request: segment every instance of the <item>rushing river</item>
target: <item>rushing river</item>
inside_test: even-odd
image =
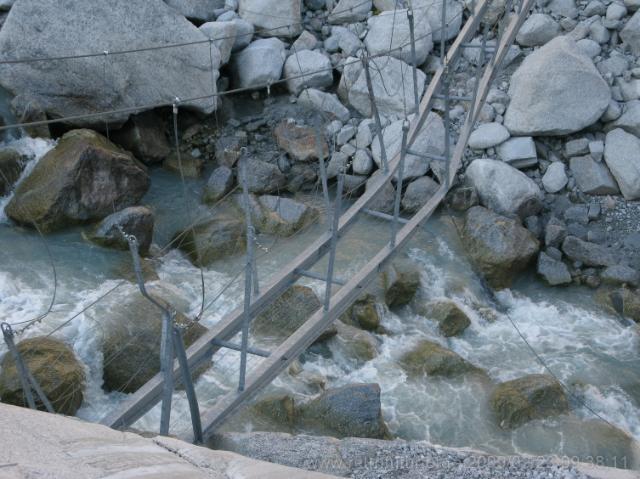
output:
[[[638,332],[616,318],[602,313],[594,304],[592,291],[578,287],[548,288],[532,274],[523,276],[511,289],[497,294],[497,319],[489,321],[478,314],[478,306],[492,306],[490,299],[468,264],[451,221],[445,216],[436,216],[413,239],[407,253],[422,269],[421,297],[428,299],[446,296],[458,300],[473,322],[461,337],[445,339],[438,334],[436,324],[412,313],[410,308],[384,313],[383,324],[391,334],[380,336],[380,356],[360,366],[337,354],[307,354],[306,370],[326,376],[329,387],[358,382],[375,382],[381,385],[384,417],[394,435],[407,439],[423,439],[442,445],[470,447],[500,454],[521,453],[593,456],[619,454],[598,427],[595,413],[640,441],[640,397],[632,398],[629,388],[640,384],[640,361]],[[125,399],[126,395],[102,392],[102,357],[100,353],[101,317],[128,295],[139,294],[132,285],[119,286],[118,268],[130,260],[128,253],[104,249],[84,241],[79,228],[46,236],[47,247],[35,232],[11,225],[2,211],[9,197],[0,199],[0,318],[17,326],[48,309],[54,286],[48,252],[54,259],[57,276],[56,304],[49,316],[23,333],[27,337],[45,334],[61,326],[56,335],[69,343],[86,366],[88,379],[84,405],[77,415],[97,421]],[[424,337],[440,342],[486,370],[496,382],[545,371],[516,330],[514,323],[531,346],[574,395],[571,414],[557,419],[533,422],[509,433],[498,429],[492,420],[483,386],[467,380],[426,379],[417,382],[408,380],[397,365],[397,359]],[[151,206],[156,214],[155,242],[162,248],[186,221],[185,204],[179,177],[158,168],[152,171],[152,187],[143,202]],[[339,244],[337,274],[348,278],[388,239],[388,225],[373,219],[361,219]],[[289,239],[260,238],[259,274],[263,283],[327,227],[322,222]],[[159,278],[178,287],[189,301],[192,316],[200,310],[200,273],[179,252],[171,251],[160,259]],[[217,396],[233,388],[237,380],[238,353],[227,351],[214,357],[216,365],[196,382],[202,409],[214,404]],[[207,303],[242,270],[243,256],[239,255],[210,265],[205,271]],[[204,314],[203,324],[210,327],[242,302],[243,283],[241,275]],[[190,426],[184,392],[175,392],[172,432],[179,432]],[[34,156],[26,171],[53,145],[50,141],[21,139],[11,145]],[[283,373],[272,387],[308,395],[303,384]],[[155,408],[134,426],[155,431],[159,423],[159,408]],[[187,181],[191,205],[198,201],[204,181]],[[113,289],[101,301],[66,324],[67,320]],[[308,284],[322,294],[322,284],[309,280]],[[234,425],[250,429],[251,417]],[[630,458],[618,458],[615,465],[623,467]]]

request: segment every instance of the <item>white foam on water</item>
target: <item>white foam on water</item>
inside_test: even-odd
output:
[[[1,146],[11,148],[28,158],[27,162],[24,169],[14,187],[18,185],[31,173],[38,162],[44,155],[54,147],[56,143],[54,140],[39,138],[22,137],[18,139],[9,141]],[[0,223],[6,223],[8,219],[4,211],[7,205],[13,196],[13,191],[3,197],[0,197]]]

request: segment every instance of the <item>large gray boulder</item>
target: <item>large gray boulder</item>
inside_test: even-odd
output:
[[[205,23],[199,27],[199,30],[210,39],[219,51],[221,60],[221,64],[227,64],[230,58],[233,47],[236,41],[236,34],[237,30],[236,23],[229,21],[225,22],[209,22]]]
[[[528,56],[512,76],[509,92],[511,101],[505,115],[504,124],[513,135],[563,135],[578,131],[596,122],[608,107],[611,97],[610,88],[595,67],[591,59],[581,52],[572,39],[563,36],[554,39]]]
[[[618,186],[610,171],[604,163],[595,161],[591,156],[584,156],[580,157],[575,157],[570,159],[570,169],[577,184],[581,191],[587,194],[598,195],[604,195],[617,194],[619,191]]]
[[[302,2],[299,0],[239,0],[238,13],[244,19],[253,24],[262,36],[294,37],[300,34],[302,30],[301,13]]]
[[[430,112],[427,117],[411,148],[418,153],[425,155],[443,156],[445,147],[445,130],[444,123],[438,114]],[[399,154],[402,146],[402,130],[403,120],[398,120],[383,129],[382,137],[388,162]],[[422,156],[406,154],[402,180],[409,180],[424,176],[428,171],[432,161]],[[378,167],[382,167],[382,152],[378,135],[376,135],[371,144],[373,158]]]
[[[235,86],[239,88],[260,87],[266,84],[278,81],[282,75],[282,71],[286,56],[284,43],[278,39],[274,38],[256,40],[243,50],[234,55],[231,65]]]
[[[299,407],[297,414],[300,426],[313,429],[317,432],[339,437],[365,437],[381,439],[388,438],[389,433],[382,416],[379,384],[353,384],[329,390]]]
[[[410,64],[412,60],[410,27],[406,9],[387,11],[371,17],[367,20],[368,32],[364,42],[370,55],[379,55],[392,50],[389,55]],[[431,36],[431,27],[427,21],[415,21],[415,43],[416,65],[422,65],[433,47]]]
[[[137,204],[149,188],[150,180],[145,167],[129,153],[122,150],[95,131],[82,129],[69,132],[62,137],[57,145],[42,158],[27,177],[19,184],[5,211],[10,218],[21,224],[31,225],[35,222],[44,231],[55,231],[70,225],[102,219],[113,212]]]
[[[574,261],[578,261],[587,266],[612,266],[618,263],[614,253],[605,246],[590,242],[584,241],[574,236],[567,236],[562,243],[562,250],[568,258]]]
[[[206,37],[180,13],[160,0],[114,0],[110,2],[89,2],[85,0],[22,0],[13,7],[0,32],[0,59],[4,60],[120,51],[134,48],[203,41],[203,44],[114,56],[100,56],[75,60],[6,64],[0,65],[0,85],[15,95],[22,95],[38,103],[49,117],[63,117],[130,108],[169,102],[176,98],[192,98],[215,92],[215,81],[212,86],[211,69],[217,80],[220,58],[217,49],[213,48],[212,59]],[[205,113],[212,113],[217,103],[209,98],[181,104]],[[68,120],[70,124],[83,126],[104,125],[105,117]],[[109,114],[108,122],[119,125],[125,122],[134,111]],[[144,38],[133,26],[144,25]]]
[[[640,140],[635,136],[620,129],[615,129],[606,134],[605,149],[604,155],[606,163],[616,180],[621,192],[626,200],[634,200],[640,198]]]
[[[526,268],[538,252],[539,242],[531,232],[522,226],[515,220],[501,216],[479,205],[468,210],[466,214],[463,232],[463,242],[466,252],[474,266],[481,272],[492,287],[498,289],[509,287],[516,274]]]
[[[383,56],[371,59],[369,69],[376,105],[381,115],[390,118],[404,118],[405,113],[413,113],[415,109],[414,88],[413,78],[411,74],[411,66],[404,62],[390,56]],[[354,82],[347,88],[349,103],[361,114],[365,117],[372,117],[371,105],[364,68],[356,68],[357,76]],[[419,69],[417,73],[418,93],[420,97],[424,91],[426,75]],[[345,68],[342,76],[354,74]]]
[[[543,45],[558,35],[561,30],[560,26],[551,16],[540,13],[534,13],[523,23],[516,37],[517,43],[524,47],[538,46]]]
[[[21,340],[17,345],[17,349],[29,371],[38,382],[45,395],[52,405],[55,412],[66,415],[74,415],[83,402],[85,382],[85,370],[83,365],[79,362],[71,348],[60,340],[43,336]],[[21,378],[16,364],[11,354],[6,352],[0,365],[0,399],[3,403],[26,407],[25,392],[22,387]],[[44,406],[38,400],[37,407],[44,410]]]
[[[492,393],[490,403],[500,428],[509,429],[516,428],[529,421],[549,417],[568,412],[569,404],[561,384],[551,376],[538,374],[526,376],[499,384]]]
[[[366,19],[372,7],[372,0],[340,0],[332,10],[328,18],[329,22],[333,24],[350,23],[358,22]]]
[[[500,161],[488,159],[476,159],[469,166],[466,171],[467,180],[477,191],[483,205],[501,214],[516,214],[522,218],[529,216],[538,212],[541,207],[542,193],[534,181],[518,170]]]
[[[330,59],[325,55],[317,51],[311,50],[304,50],[297,52],[293,52],[287,59],[284,65],[284,75],[288,88],[291,93],[296,95],[306,88],[324,88],[333,85],[333,73]]]
[[[199,21],[207,21],[212,20],[215,16],[215,10],[222,8],[225,4],[224,0],[164,0],[167,4],[175,9],[188,18]]]
[[[621,31],[620,34],[621,39],[627,44],[635,55],[640,55],[640,9],[628,20],[625,26]]]

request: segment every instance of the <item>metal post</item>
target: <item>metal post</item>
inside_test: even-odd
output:
[[[395,200],[394,205],[394,213],[393,220],[391,224],[392,229],[391,234],[391,249],[395,248],[401,200],[403,180],[405,159],[407,147],[407,138],[409,127],[409,121],[404,120],[402,128],[403,135],[402,136],[402,143],[400,153],[400,157],[398,169]]]
[[[332,220],[330,248],[326,282],[324,308],[325,313],[328,312],[330,304],[336,252],[338,237],[338,232],[339,220],[341,215],[342,205],[342,196],[344,184],[344,170],[342,167],[338,177],[337,188]]]
[[[166,312],[163,316],[161,343],[161,369],[164,379],[161,412],[160,435],[169,435],[170,418],[171,414],[172,396],[174,391],[173,368],[174,357],[173,346],[173,325],[175,317],[175,312]]]
[[[512,6],[512,0],[507,0],[505,7],[505,12],[503,18],[499,21],[498,30],[498,34],[495,40],[495,44],[494,53],[491,60],[492,65],[494,65],[497,58],[498,50],[502,37],[505,28],[505,24],[508,23]]]
[[[450,161],[450,128],[451,130],[450,111],[449,86],[449,66],[447,65],[444,70],[443,80],[444,98],[444,112],[445,116],[444,120],[445,128],[445,149],[444,153],[445,163],[445,185],[447,189],[450,187],[449,169]]]
[[[10,324],[6,323],[2,323],[1,327],[5,343],[14,360],[21,384],[22,389],[27,401],[28,407],[35,411],[36,407],[32,392],[26,372],[26,366],[22,360],[22,358],[14,343],[14,333]]]
[[[322,158],[321,149],[321,133],[318,126],[316,130],[316,149],[318,153],[319,167],[323,194],[325,205],[326,211],[328,215],[331,208],[328,187],[328,182],[327,177],[326,166]]]
[[[446,0],[442,0],[441,30],[440,35],[441,35],[440,48],[440,54],[442,65],[444,65],[445,61],[445,55],[446,37],[448,26],[446,16]]]
[[[471,102],[470,101],[469,117],[472,123],[471,124],[473,128],[474,121],[475,111],[475,106],[477,99],[477,94],[479,86],[481,74],[486,57],[486,46],[487,28],[485,24],[482,28],[482,37],[480,54],[479,61],[476,66],[476,71],[474,83],[474,89]]]
[[[253,246],[254,238],[254,234],[251,217],[247,179],[247,160],[245,156],[241,161],[240,166],[244,205],[247,228],[247,234],[246,238],[247,244],[247,249],[245,270],[244,315],[242,326],[241,349],[241,354],[238,391],[243,392],[245,385],[247,358],[247,354],[249,327],[251,319],[250,312],[252,283],[254,267],[254,250]]]
[[[194,444],[203,444],[203,438],[199,406],[186,355],[182,330],[180,326],[174,324],[173,331],[173,343],[175,352],[182,374],[182,383],[185,389],[189,405],[193,432],[194,434]]]
[[[413,80],[414,92],[414,97],[416,113],[419,111],[419,95],[418,90],[417,69],[416,46],[415,42],[414,19],[414,15],[411,5],[407,11],[407,15],[409,24],[411,47],[411,60]]]
[[[369,60],[365,52],[362,56],[362,60],[371,106],[373,116],[375,120],[376,124],[381,152],[381,160],[384,173],[388,173],[388,165],[385,145],[384,144],[382,127],[380,117],[375,100],[375,95],[373,89],[369,67]]]

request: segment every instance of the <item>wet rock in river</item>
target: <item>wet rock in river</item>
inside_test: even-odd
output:
[[[390,307],[396,307],[405,305],[412,301],[416,294],[420,286],[420,272],[417,266],[407,260],[397,260],[392,263],[381,273],[380,277],[384,291],[384,295],[385,303]]]
[[[341,318],[344,322],[369,331],[376,331],[380,326],[381,320],[375,296],[371,294],[365,294],[365,295],[354,302],[354,303]]]
[[[224,166],[220,166],[213,171],[204,188],[203,197],[203,201],[206,203],[215,203],[231,191],[234,183],[234,174],[230,167]]]
[[[467,316],[454,301],[447,299],[438,299],[425,304],[420,312],[428,318],[434,320],[439,323],[439,330],[442,335],[448,337],[457,336],[461,334],[471,325],[471,321]]]
[[[216,260],[224,258],[234,254],[242,253],[246,247],[245,230],[245,225],[243,218],[224,214],[217,214],[214,218],[205,220],[181,232],[174,238],[175,246],[187,254],[192,263],[197,266],[205,266]]]
[[[16,222],[29,225],[36,221],[41,229],[48,232],[61,229],[70,225],[101,219],[113,212],[137,204],[149,187],[150,181],[145,167],[129,153],[122,150],[102,136],[94,131],[84,129],[72,131],[64,135],[57,145],[40,160],[31,173],[16,189],[15,194],[5,210],[8,216]]]
[[[463,233],[463,243],[465,247],[465,251],[473,263],[484,276],[492,287],[500,289],[509,286],[513,280],[515,275],[527,267],[539,249],[539,242],[532,233],[522,226],[515,220],[501,216],[477,205],[467,211]]]
[[[454,352],[444,347],[437,343],[427,340],[421,340],[413,349],[403,355],[400,360],[400,365],[411,378],[417,378],[425,374],[429,376],[454,377],[469,373],[485,376],[484,371],[470,363]]]
[[[153,212],[149,208],[142,206],[128,207],[107,217],[87,236],[90,240],[103,246],[125,250],[129,250],[129,244],[125,237],[122,235],[121,230],[126,234],[135,236],[138,244],[140,255],[147,255],[153,238],[154,220]]]
[[[346,324],[341,321],[336,321],[335,326],[336,326],[337,334],[333,339],[346,357],[354,360],[359,363],[364,363],[378,356],[378,342],[374,336],[370,333]]]
[[[504,429],[511,429],[516,428],[529,421],[536,419],[540,419],[565,413],[569,411],[569,405],[562,386],[553,378],[546,375],[537,374],[526,376],[499,384],[491,395],[491,406],[500,427]]]
[[[640,294],[637,289],[625,287],[613,288],[609,286],[601,286],[596,293],[595,298],[598,303],[604,306],[613,314],[619,314],[640,323]]]
[[[142,161],[146,164],[155,164],[164,161],[171,154],[172,149],[165,135],[163,122],[155,112],[149,111],[131,117],[127,123],[120,129],[112,132],[111,137],[112,141],[134,154],[136,158]]]
[[[60,340],[46,337],[33,337],[21,341],[17,344],[17,348],[30,372],[38,382],[45,395],[52,405],[55,412],[66,415],[74,415],[83,402],[85,383],[85,372],[84,367],[76,357],[72,349]],[[6,353],[1,363],[0,384],[0,400],[5,403],[27,407],[26,401],[17,367],[10,353]],[[34,392],[34,398],[39,409],[45,410],[44,405],[40,403]]]
[[[299,407],[297,413],[299,427],[310,429],[317,433],[331,435],[335,437],[363,437],[384,439],[389,437],[389,432],[382,416],[379,384],[355,384],[329,390]]]

